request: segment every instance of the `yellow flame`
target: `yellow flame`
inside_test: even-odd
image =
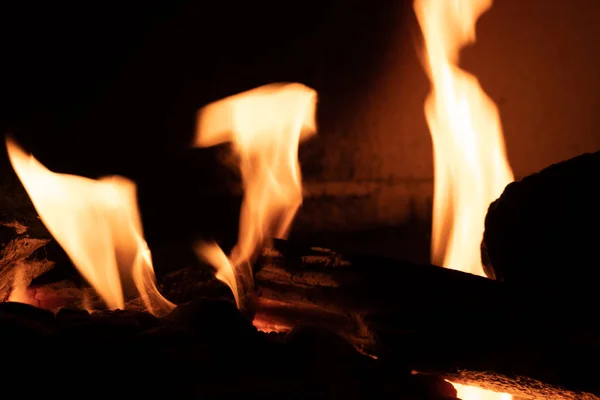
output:
[[[195,146],[206,147],[230,141],[239,157],[245,193],[241,211],[238,242],[228,257],[215,255],[218,250],[213,246],[196,248],[200,254],[207,249],[212,253],[208,257],[218,271],[217,277],[229,285],[236,295],[239,307],[244,294],[253,288],[253,278],[250,264],[258,249],[273,237],[280,238],[287,234],[296,212],[302,202],[301,176],[297,153],[300,141],[313,135],[316,131],[315,112],[317,92],[299,83],[278,83],[262,86],[212,103],[199,111]]]
[[[113,176],[95,180],[79,176],[55,173],[49,170],[31,155],[26,153],[11,139],[6,138],[6,144],[11,164],[22,183],[42,221],[55,239],[65,251],[79,271],[111,309],[124,308],[125,302],[124,290],[128,293],[136,289],[149,311],[156,314],[163,314],[175,306],[159,294],[155,285],[154,272],[148,247],[142,235],[142,226],[137,204],[136,184],[123,177]]]
[[[484,220],[489,204],[499,196],[506,185],[514,179],[506,156],[502,130],[498,111],[494,103],[484,92],[475,77],[459,68],[458,63],[460,50],[467,44],[475,41],[475,27],[478,17],[491,7],[493,0],[415,0],[414,9],[424,36],[426,69],[432,84],[432,91],[426,100],[425,111],[434,147],[435,178],[432,238],[432,262],[450,268],[484,276],[480,255],[480,242],[484,229]],[[491,392],[481,392],[476,388],[455,385],[464,400],[496,400],[512,399],[510,395]]]

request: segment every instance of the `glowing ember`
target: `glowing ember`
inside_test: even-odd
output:
[[[229,257],[225,257],[221,249],[213,245],[199,244],[196,251],[215,266],[218,278],[229,285],[236,295],[239,308],[243,305],[244,295],[253,289],[251,263],[257,252],[270,238],[281,238],[286,235],[297,210],[302,202],[301,176],[297,153],[300,141],[313,135],[316,130],[315,116],[316,92],[300,83],[285,84],[271,84],[229,97],[208,105],[199,112],[196,140],[196,146],[205,147],[231,141],[239,158],[245,193],[241,211],[238,241]]]
[[[18,264],[14,266],[13,288],[9,296],[8,301],[15,302],[30,304],[31,302],[26,293],[27,288],[24,274],[24,270],[21,264]]]
[[[451,383],[457,391],[457,397],[463,400],[512,400],[512,396],[508,394],[504,393],[499,393],[486,390],[475,387],[462,385],[455,383]]]
[[[514,179],[506,157],[499,114],[495,105],[482,90],[476,78],[458,67],[459,52],[462,47],[475,40],[475,24],[480,15],[492,6],[492,0],[415,0],[414,7],[425,41],[426,69],[432,84],[432,91],[426,100],[425,111],[434,146],[435,178],[432,243],[432,262],[446,267],[484,276],[480,255],[480,241],[483,234],[485,216],[490,203],[500,195],[505,186]],[[476,388],[458,386],[463,400],[492,399],[511,399],[510,395],[494,393],[475,393]]]
[[[268,320],[263,319],[258,313],[253,320],[253,325],[260,331],[269,333],[270,332],[274,332],[278,333],[283,332],[288,332],[292,330],[291,326],[275,323]]]
[[[162,314],[172,309],[174,305],[162,297],[155,286],[154,272],[148,247],[142,235],[142,226],[137,204],[136,185],[124,177],[113,176],[95,180],[79,176],[55,173],[49,170],[31,155],[26,153],[11,139],[7,137],[6,144],[11,164],[31,199],[41,219],[51,234],[65,251],[79,271],[111,309],[124,308],[126,295],[138,292],[149,311],[155,314]],[[17,292],[15,296],[23,295]]]

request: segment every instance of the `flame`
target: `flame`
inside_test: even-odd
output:
[[[217,270],[215,277],[229,286],[233,292],[236,303],[239,309],[241,306],[240,294],[239,292],[234,268],[230,261],[217,243],[213,242],[208,243],[200,242],[196,245],[195,249],[197,256],[209,264],[214,266]]]
[[[475,41],[475,27],[477,19],[492,6],[492,0],[415,0],[414,9],[424,36],[426,69],[432,84],[432,91],[426,100],[425,111],[433,142],[435,166],[435,184],[432,237],[432,262],[450,268],[484,276],[480,255],[479,241],[483,234],[485,216],[490,203],[500,195],[505,186],[513,180],[513,175],[506,156],[499,113],[494,103],[484,92],[474,76],[460,69],[458,65],[459,53],[462,47]],[[511,395],[482,391],[476,388],[455,385],[464,400],[497,400],[512,399]]]
[[[6,144],[11,164],[22,183],[42,221],[52,235],[65,251],[84,278],[92,285],[110,309],[124,309],[126,294],[136,289],[149,311],[155,314],[163,314],[175,306],[160,295],[155,285],[154,272],[148,247],[142,235],[142,226],[137,204],[136,184],[123,177],[113,176],[95,180],[79,176],[55,173],[49,170],[31,155],[26,153],[12,139],[6,138]]]
[[[479,241],[483,234],[485,217],[489,204],[499,196],[506,185],[514,179],[507,160],[498,110],[493,102],[482,90],[476,78],[458,67],[459,50],[465,45],[475,41],[475,23],[479,16],[492,6],[492,0],[416,0],[414,4],[416,14],[423,32],[428,73],[432,84],[432,91],[426,100],[425,111],[433,142],[435,159],[435,183],[432,242],[432,262],[446,267],[484,276],[481,264]]]
[[[199,111],[195,146],[206,147],[231,141],[239,158],[245,193],[241,211],[238,241],[228,258],[219,247],[198,244],[196,251],[200,254],[207,251],[204,255],[217,269],[217,277],[229,285],[234,292],[239,306],[243,300],[243,295],[253,288],[251,263],[257,252],[272,237],[281,238],[286,236],[296,212],[302,202],[301,176],[297,153],[300,141],[312,136],[316,130],[315,112],[316,104],[316,91],[299,83],[278,83],[262,86],[212,103]]]

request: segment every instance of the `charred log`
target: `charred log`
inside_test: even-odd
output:
[[[248,396],[272,399],[287,398],[327,399],[332,398],[366,399],[373,398],[402,398],[420,400],[455,400],[456,391],[439,376],[415,376],[407,369],[402,369],[362,355],[336,335],[322,330],[299,328],[287,335],[265,334],[256,330],[236,309],[230,301],[197,300],[174,309],[172,314],[160,320],[141,312],[119,311],[89,314],[85,311],[61,309],[57,314],[23,304],[13,303],[0,303],[0,338],[11,345],[2,353],[11,365],[3,374],[8,383],[15,378],[18,383],[25,372],[20,362],[43,366],[36,374],[36,384],[27,388],[28,395],[58,395],[69,398],[71,393],[79,395],[91,391],[101,395],[130,394],[141,396],[161,394],[186,398],[238,398]],[[61,359],[60,368],[42,368],[47,363],[53,363]]]
[[[596,377],[600,369],[594,362],[600,355],[600,331],[588,309],[532,288],[524,288],[430,265],[420,265],[372,257],[346,256],[324,249],[299,247],[287,241],[276,241],[271,249],[266,250],[256,266],[257,310],[253,325],[264,331],[292,332],[299,326],[311,327],[310,332],[332,331],[361,352],[376,356],[389,374],[391,370],[415,371],[518,395],[524,398],[591,399],[600,398]],[[158,279],[160,291],[171,300],[182,305],[192,299],[211,298],[211,302],[194,301],[192,306],[180,307],[169,318],[169,326],[152,327],[176,342],[189,336],[180,336],[183,325],[208,342],[229,336],[228,342],[243,342],[250,332],[242,315],[231,308],[233,304],[231,292],[206,269],[186,268]],[[67,305],[83,308],[84,292],[75,285],[63,283],[29,289],[30,296],[39,300],[37,306],[51,308]],[[329,343],[324,337],[321,360],[313,359],[314,363],[322,363],[342,342]],[[143,306],[132,301],[127,308],[141,310]],[[202,332],[214,326],[223,327],[217,332]],[[91,303],[93,294],[86,299],[92,309],[101,305]],[[295,337],[271,333],[270,338]],[[557,310],[570,310],[557,317]],[[80,337],[81,332],[73,332],[74,337]],[[236,344],[234,353],[241,350]]]
[[[520,381],[539,382],[525,387],[534,393],[537,388],[552,388],[568,397],[587,392],[600,395],[600,388],[594,377],[600,370],[594,361],[599,357],[600,331],[587,310],[557,299],[550,293],[516,287],[508,284],[434,266],[363,257],[345,257],[324,249],[297,249],[287,242],[279,241],[260,263],[256,278],[258,305],[255,324],[282,330],[300,324],[319,324],[338,332],[357,347],[382,359],[399,359],[415,370],[445,374],[449,378],[460,379],[468,375],[457,371],[483,372],[493,371],[487,386],[502,390],[495,382],[509,382],[514,394],[526,394]],[[570,315],[556,314],[566,307]],[[541,389],[538,398],[545,398]],[[586,369],[573,367],[586,365]]]
[[[48,243],[50,239],[40,239],[24,237],[20,237],[12,240],[4,246],[0,255],[0,301],[5,301],[15,289],[15,287],[25,288],[30,284],[33,279],[54,267],[54,262],[44,259],[35,259],[31,257],[34,252]]]
[[[55,263],[49,260],[43,251],[51,240],[50,235],[38,217],[23,187],[12,176],[7,178],[0,189],[3,193],[0,197],[0,208],[3,212],[0,216],[0,301],[5,301],[11,293],[15,284],[25,287],[35,278],[51,269]]]
[[[597,188],[600,174],[600,152],[585,154],[550,166],[517,182],[508,185],[501,196],[490,205],[485,222],[485,231],[482,243],[482,259],[488,275],[504,281],[520,285],[553,286],[561,288],[557,295],[575,296],[592,295],[598,283],[598,260],[596,248],[600,240],[600,199]],[[566,294],[569,287],[573,293]]]

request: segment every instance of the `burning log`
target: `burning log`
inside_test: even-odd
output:
[[[592,362],[600,355],[597,349],[599,333],[582,312],[541,292],[525,291],[512,285],[430,265],[421,265],[370,257],[346,256],[321,248],[304,249],[286,241],[277,240],[272,249],[266,250],[256,267],[257,304],[254,325],[262,331],[280,331],[266,336],[271,339],[293,338],[297,329],[308,326],[308,339],[317,344],[321,355],[312,360],[321,365],[324,359],[336,359],[338,355],[330,340],[340,343],[322,330],[336,333],[362,352],[377,356],[386,371],[412,370],[444,377],[452,381],[519,395],[525,398],[582,399],[597,399],[600,392],[595,378],[599,368]],[[167,298],[181,305],[169,316],[159,321],[171,321],[170,325],[153,328],[175,342],[191,339],[180,331],[192,329],[201,339],[219,347],[214,341],[222,337],[230,337],[229,342],[244,341],[235,336],[248,329],[246,319],[232,308],[233,296],[225,284],[217,280],[206,270],[187,268],[160,279],[158,287]],[[56,284],[30,290],[45,293],[46,302],[40,306],[56,305],[56,298],[71,296],[73,306],[81,307],[80,296],[72,286]],[[568,307],[574,312],[557,320],[555,315],[558,307]],[[142,310],[144,305],[129,303],[128,308]],[[298,362],[287,359],[277,361],[279,365]],[[61,309],[56,316],[61,318],[68,310]],[[115,315],[104,311],[92,315]],[[106,321],[112,324],[121,325],[121,321]],[[242,351],[236,346],[230,351]],[[223,328],[212,333],[216,326]],[[264,355],[253,355],[252,360]]]
[[[592,295],[597,285],[596,273],[597,257],[596,246],[599,242],[600,210],[596,184],[600,171],[600,152],[585,154],[550,166],[517,182],[510,183],[499,198],[490,205],[485,222],[485,231],[481,247],[482,259],[488,275],[507,282],[523,285],[548,285],[561,288],[557,295],[565,293],[569,287],[577,289],[566,296]]]
[[[472,313],[483,312],[499,301],[501,287],[497,282],[433,266],[420,266],[373,257],[365,258],[355,257],[351,260],[326,249],[298,250],[288,242],[276,241],[275,249],[266,251],[259,265],[256,280],[259,309],[256,319],[284,326],[293,326],[299,322],[306,322],[317,319],[326,322],[330,328],[340,331],[353,343],[368,353],[377,353],[382,343],[375,338],[375,330],[379,336],[388,328],[401,331],[404,327],[390,325],[386,318],[393,317],[408,328],[420,323],[447,324],[454,319],[445,308],[440,307],[444,298],[451,299],[452,308],[462,310],[471,308]],[[472,301],[473,295],[482,300],[479,304]]]
[[[54,265],[54,261],[49,261],[44,254],[39,254],[38,250],[44,248],[51,240],[51,236],[38,218],[36,213],[22,186],[10,179],[6,179],[1,189],[2,193],[0,204],[3,214],[0,218],[0,242],[1,246],[0,253],[0,301],[6,301],[15,288],[15,283],[19,290],[24,289],[35,278],[51,269]]]
[[[119,311],[90,314],[86,311],[62,309],[55,313],[18,303],[0,303],[0,337],[9,345],[4,354],[14,367],[22,360],[73,360],[77,368],[70,368],[68,361],[60,368],[46,368],[36,379],[36,385],[28,389],[28,394],[42,395],[65,394],[71,391],[92,390],[97,394],[134,394],[138,396],[165,394],[176,397],[235,398],[249,395],[264,398],[347,398],[351,399],[374,398],[407,398],[419,400],[454,400],[457,392],[440,377],[412,375],[408,369],[402,370],[362,355],[336,335],[316,329],[298,329],[288,335],[264,334],[251,325],[229,301],[201,299],[178,307],[162,320],[144,312]],[[8,368],[3,375],[5,379],[16,379],[24,374],[20,368]],[[111,377],[98,386],[98,379],[109,373]],[[151,384],[140,376],[155,376]],[[89,361],[82,369],[82,353]]]
[[[31,257],[34,252],[47,244],[51,240],[47,239],[20,237],[11,241],[5,245],[0,254],[0,301],[6,301],[11,296],[18,296],[17,292],[24,290],[30,284],[32,280],[50,269],[54,266],[54,262],[46,259],[36,259]]]
[[[417,371],[441,373],[450,379],[473,384],[473,377],[486,378],[477,385],[523,395],[528,391],[541,398],[552,391],[552,398],[576,398],[586,392],[600,395],[600,388],[595,379],[599,369],[594,361],[600,356],[598,349],[600,332],[585,311],[556,298],[550,293],[522,288],[460,272],[429,265],[419,265],[375,258],[348,257],[323,249],[297,249],[288,242],[276,241],[274,250],[268,251],[260,262],[256,278],[258,302],[255,324],[264,329],[284,330],[299,324],[319,324],[337,332],[361,350],[384,359],[402,360],[405,365]],[[556,319],[557,310],[566,307],[573,311]],[[587,366],[584,372],[578,366]]]
[[[279,331],[281,336],[303,326],[315,326],[337,334],[362,352],[377,356],[380,361],[392,368],[443,376],[452,381],[519,395],[525,398],[582,399],[598,399],[600,391],[595,378],[599,368],[592,362],[598,357],[599,331],[582,310],[538,291],[530,291],[504,283],[430,265],[420,265],[371,257],[347,256],[321,248],[304,249],[286,241],[277,240],[272,249],[265,250],[256,267],[257,306],[253,324],[262,331]],[[187,268],[160,278],[158,287],[167,298],[181,305],[195,298],[194,306],[180,306],[169,318],[176,318],[177,325],[191,318],[198,331],[228,324],[228,313],[240,314],[229,309],[234,299],[227,286],[213,277],[208,270]],[[72,286],[56,284],[30,290],[45,293],[45,305],[58,304],[54,299],[71,296],[73,306],[81,307],[80,297]],[[213,307],[224,307],[223,316],[216,312],[210,317],[203,314]],[[573,312],[556,319],[556,311],[566,307]],[[143,304],[128,303],[127,308],[142,310]],[[327,344],[322,353],[327,359],[330,350]],[[213,299],[208,306],[202,298]]]

